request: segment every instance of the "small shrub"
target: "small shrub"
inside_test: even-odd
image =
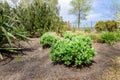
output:
[[[65,32],[61,35],[66,39],[68,38],[69,39],[73,39],[71,38],[75,36],[76,35],[71,32]]]
[[[95,25],[94,27],[97,32],[105,31],[106,29],[105,30],[106,24],[104,21],[98,21]]]
[[[83,29],[85,30],[83,31],[87,32],[91,32],[93,30],[89,27]]]
[[[100,34],[88,34],[89,37],[95,42],[101,42],[100,38]]]
[[[114,45],[116,43],[117,39],[117,38],[113,32],[103,32],[100,37],[100,38],[102,42],[102,43],[106,43],[110,45]]]
[[[95,55],[95,52],[91,45],[92,44],[92,40],[88,37],[86,36],[75,36],[77,37],[73,37],[70,41],[70,39],[66,39],[59,41],[53,46],[52,47],[50,53],[50,57],[52,60],[52,61],[60,63],[62,62],[63,63],[66,65],[76,64],[74,65],[78,66],[82,64],[87,64],[91,63],[91,61]]]
[[[50,47],[56,43],[56,42],[60,40],[57,36],[56,33],[50,32],[46,32],[48,33],[43,34],[40,39],[40,44],[44,47]]]
[[[118,31],[114,32],[114,33],[117,39],[117,41],[120,41],[120,31]]]
[[[82,30],[78,31],[76,31],[75,34],[79,36],[80,35],[84,35],[86,33]]]
[[[107,31],[111,31],[109,32],[113,31],[117,31],[119,28],[119,23],[117,21],[113,20],[108,20],[110,21],[106,21],[106,25]]]

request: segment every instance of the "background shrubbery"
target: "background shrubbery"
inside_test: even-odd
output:
[[[88,36],[95,42],[101,42],[100,38],[100,34],[96,33],[97,34],[90,33],[92,34],[87,34],[87,36]]]
[[[94,27],[97,32],[103,31],[107,30],[105,29],[106,27],[106,25],[104,21],[98,21],[95,25]]]
[[[90,33],[88,32],[92,32],[92,29],[90,27],[86,27],[85,29],[84,27],[84,31]]]
[[[120,32],[118,31],[114,32],[102,32],[100,36],[100,39],[102,43],[106,43],[110,45],[114,45],[116,42],[120,41]]]
[[[110,45],[111,45],[115,44],[116,40],[116,37],[114,33],[110,32],[103,32],[101,35],[100,39],[102,43],[106,43]]]
[[[111,31],[109,32],[116,31],[119,29],[119,22],[118,22],[114,20],[110,20],[105,22],[104,21],[100,21],[96,23],[94,27],[97,32],[106,31]]]

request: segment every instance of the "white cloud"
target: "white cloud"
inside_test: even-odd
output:
[[[92,5],[94,8],[100,6],[98,5],[103,5],[103,1],[99,0],[94,0],[93,3],[93,5]]]
[[[72,0],[58,0],[60,7],[60,14],[63,18],[64,21],[70,21],[70,22],[74,21],[75,17],[74,19],[75,16],[69,14],[70,7],[71,9],[70,2]]]

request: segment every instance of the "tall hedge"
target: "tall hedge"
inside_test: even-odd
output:
[[[32,3],[28,5],[26,6],[28,7],[21,6],[23,5],[22,3],[18,6],[13,9],[12,8],[13,13],[13,17],[14,15],[18,16],[15,18],[18,18],[21,23],[22,27],[23,25],[30,34],[30,36],[35,36],[33,35],[40,36],[46,32],[55,32],[59,33],[63,31],[63,21],[61,17],[59,15],[59,11],[58,0],[32,0]],[[20,25],[20,24],[16,24],[19,25]]]

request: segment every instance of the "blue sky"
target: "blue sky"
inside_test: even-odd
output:
[[[92,24],[91,23],[92,21],[94,26],[95,22],[99,21],[100,20],[105,20],[103,21],[112,19],[112,17],[107,14],[110,13],[108,14],[112,13],[109,11],[109,7],[111,7],[111,5],[112,1],[108,0],[93,0],[92,9],[89,13],[87,17],[87,20],[82,22],[85,24],[82,24],[83,26],[87,24],[88,25]],[[61,7],[60,11],[60,15],[61,15],[64,21],[68,21],[72,24],[74,24],[76,19],[77,18],[73,15],[70,15],[68,12],[70,9],[71,8],[70,3],[71,0],[58,0],[59,2],[60,7]],[[120,3],[120,0],[116,0],[114,1],[119,1]]]

